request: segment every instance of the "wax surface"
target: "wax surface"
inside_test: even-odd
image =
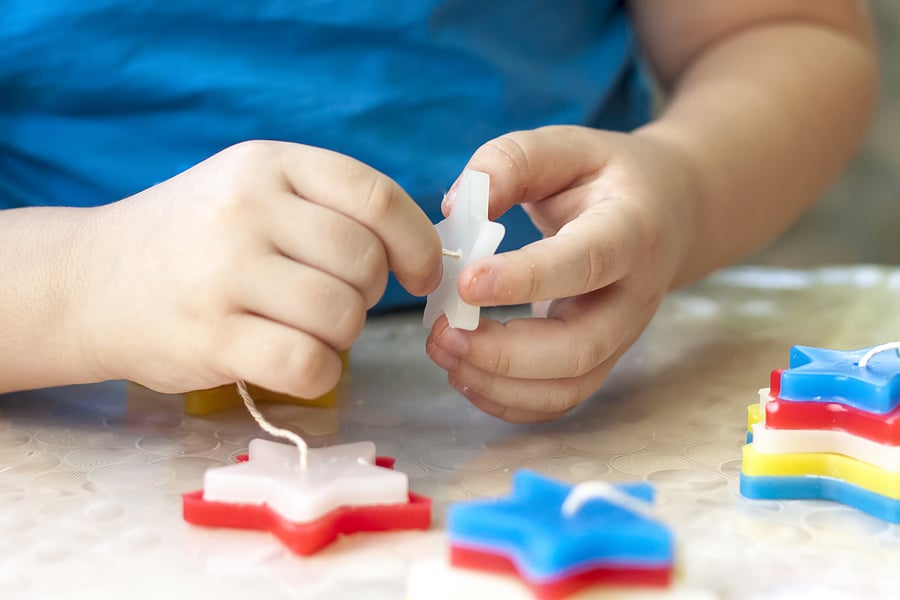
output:
[[[249,459],[245,462],[206,470],[203,499],[209,501],[248,504],[266,504],[285,518],[295,522],[308,522],[318,518],[340,506],[352,506],[401,503],[408,502],[408,480],[406,474],[375,466],[375,445],[371,442],[359,442],[310,450],[308,468],[304,470],[299,466],[299,455],[296,447],[255,438],[249,445]]]
[[[820,429],[798,430],[769,429],[762,424],[752,426],[753,446],[757,453],[770,455],[800,453],[828,453],[844,455],[873,465],[893,473],[900,471],[900,446],[881,444],[868,439],[845,432]]]
[[[441,314],[446,314],[451,327],[469,330],[477,329],[481,308],[467,304],[461,300],[457,286],[459,275],[466,266],[474,261],[494,254],[505,234],[505,229],[502,224],[488,221],[490,178],[486,173],[466,169],[460,180],[455,201],[449,217],[435,226],[444,248],[460,256],[443,256],[443,275],[437,290],[428,296],[422,324],[430,328]]]
[[[779,398],[790,400],[828,402],[836,402],[871,412],[886,413],[894,409],[900,402],[900,357],[896,350],[881,352],[875,355],[865,367],[860,367],[859,362],[871,348],[846,351],[800,346],[794,346],[791,350],[790,367],[781,374]]]
[[[900,445],[900,409],[895,409],[889,413],[872,413],[835,403],[787,401],[777,399],[766,401],[763,412],[758,404],[751,405],[753,414],[750,418],[752,421],[748,427],[757,422],[765,422],[767,427],[774,429],[799,430],[826,429],[836,431],[843,431],[883,444]]]
[[[824,452],[810,453],[763,454],[756,451],[754,444],[746,444],[742,451],[742,473],[749,476],[795,476],[828,477],[845,481],[881,495],[900,500],[900,473],[891,472],[849,456]]]
[[[775,500],[786,499],[809,500],[831,500],[862,511],[880,519],[893,523],[900,523],[900,500],[879,494],[863,487],[843,480],[825,476],[808,475],[790,476],[752,476],[742,473],[740,477],[740,492],[745,497],[755,499]]]

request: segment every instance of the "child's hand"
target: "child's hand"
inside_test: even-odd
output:
[[[490,142],[477,151],[467,167],[491,174],[491,218],[496,218],[514,204],[520,202],[546,238],[519,250],[484,259],[465,268],[458,281],[459,293],[467,303],[484,306],[535,303],[536,318],[512,320],[506,323],[483,319],[475,332],[450,329],[445,318],[438,319],[425,346],[434,361],[448,371],[450,383],[483,411],[507,420],[520,422],[546,420],[560,416],[598,389],[618,358],[642,332],[671,285],[692,237],[694,190],[688,167],[677,153],[648,137],[605,132],[577,127],[549,127],[533,131],[513,133]]]
[[[175,392],[209,387],[244,379],[275,391],[315,398],[335,385],[340,375],[339,350],[349,347],[361,332],[367,311],[384,292],[389,267],[409,291],[420,296],[434,290],[440,278],[440,242],[429,220],[400,187],[389,178],[348,157],[320,149],[288,143],[250,142],[233,146],[177,176],[121,202],[98,209],[91,236],[96,264],[81,286],[88,352],[92,352],[101,378],[127,378],[157,390]]]

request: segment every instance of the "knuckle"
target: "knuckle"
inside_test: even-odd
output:
[[[521,138],[522,134],[518,132],[514,132],[499,137],[486,143],[483,147],[484,152],[495,155],[491,157],[498,162],[500,166],[517,171],[518,180],[525,182],[529,181],[530,168],[528,160],[528,154],[524,142]]]
[[[234,356],[240,356],[238,350],[241,342],[239,334],[240,327],[236,315],[230,314],[223,317],[216,327],[209,332],[202,344],[202,356],[206,357],[209,363],[207,367],[211,370],[219,372],[232,381],[241,378],[240,369],[242,365],[235,363]]]
[[[541,296],[541,286],[540,281],[535,264],[531,263],[526,271],[526,280],[528,292],[528,300],[530,301],[546,299]]]
[[[217,177],[213,186],[215,200],[213,205],[218,207],[221,218],[228,226],[243,228],[245,220],[258,213],[263,202],[263,197],[257,188],[251,185],[255,178],[276,170],[280,161],[277,143],[263,140],[243,141],[230,147],[221,153],[223,161],[217,167]],[[252,178],[247,175],[252,174]]]
[[[541,270],[536,262],[540,257],[528,252],[518,251],[500,259],[505,261],[502,270],[494,271],[497,281],[495,285],[495,292],[497,300],[507,304],[535,302],[551,298],[543,297],[551,283],[542,280]]]
[[[505,350],[503,346],[497,348],[494,358],[488,360],[488,372],[500,376],[509,376],[511,369],[511,355]]]
[[[384,247],[373,235],[370,243],[368,243],[363,251],[358,257],[356,261],[357,266],[360,272],[368,274],[374,272],[387,270],[387,259]]]
[[[240,166],[252,165],[271,160],[277,153],[278,143],[265,140],[249,140],[240,142],[231,146],[224,151],[230,159],[235,161]]]
[[[466,387],[484,398],[488,400],[495,401],[494,396],[496,389],[495,377],[490,376],[482,376],[471,380],[467,383]]]
[[[321,345],[311,347],[305,344],[294,344],[287,352],[283,353],[276,363],[283,373],[288,374],[296,383],[297,395],[304,397],[317,397],[323,395],[336,385],[340,376],[339,360],[335,353]]]
[[[321,274],[314,282],[316,284],[306,286],[308,290],[306,301],[298,306],[297,323],[299,327],[331,346],[339,348],[348,348],[358,336],[364,326],[366,308],[361,293],[350,285],[339,279]]]
[[[334,343],[341,349],[349,348],[359,336],[365,324],[366,318],[366,307],[363,298],[357,293],[352,293],[349,298],[341,302],[339,312],[336,316],[334,323]]]
[[[387,287],[388,279],[387,268],[371,273],[371,279],[366,285],[364,291],[364,296],[366,308],[370,308],[374,306],[384,294]]]
[[[573,393],[573,388],[566,386],[553,386],[548,391],[541,406],[541,412],[552,414],[559,414],[567,412],[577,404],[578,399]]]
[[[603,285],[605,255],[602,247],[598,245],[591,245],[585,258],[584,265],[585,270],[584,277],[584,281],[581,292],[594,291]]]
[[[503,405],[494,404],[481,405],[477,406],[486,413],[496,418],[516,425],[518,422],[511,414],[509,408]]]
[[[572,355],[573,359],[569,371],[565,376],[569,378],[579,377],[592,371],[606,359],[607,355],[607,351],[599,340],[593,337],[588,337],[576,342],[574,350]]]
[[[368,190],[363,200],[362,211],[373,221],[377,221],[391,212],[393,207],[397,201],[397,185],[387,176],[377,172],[371,174]]]
[[[382,245],[376,240],[369,244],[355,262],[356,273],[354,278],[368,303],[374,304],[383,293],[387,283],[388,267],[386,253]]]

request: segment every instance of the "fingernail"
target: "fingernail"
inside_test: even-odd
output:
[[[441,348],[447,352],[459,357],[464,356],[467,351],[469,342],[468,336],[458,329],[448,327],[438,336],[437,341]]]
[[[455,183],[450,189],[444,196],[442,200],[441,207],[442,211],[446,216],[451,211],[456,199],[457,191],[457,184]]]
[[[477,302],[489,302],[494,298],[496,285],[496,277],[493,270],[488,270],[480,273],[471,279],[468,288],[467,299]]]

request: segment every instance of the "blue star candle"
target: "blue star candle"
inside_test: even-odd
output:
[[[560,482],[526,470],[520,470],[514,476],[512,489],[509,496],[454,504],[449,509],[447,526],[451,550],[451,561],[454,565],[517,575],[541,598],[559,598],[589,586],[599,584],[664,586],[670,584],[673,559],[673,538],[669,528],[643,511],[635,511],[624,503],[601,497],[587,499],[572,515],[563,511],[563,506],[575,486]],[[653,499],[653,488],[643,482],[615,485],[616,492],[631,499],[631,503],[650,504]]]
[[[800,346],[791,348],[790,367],[782,373],[779,397],[784,400],[830,402],[842,404],[870,412],[882,414],[889,412],[900,403],[900,355],[895,349],[887,350],[874,354],[864,367],[859,365],[862,358],[876,347],[846,351]]]

